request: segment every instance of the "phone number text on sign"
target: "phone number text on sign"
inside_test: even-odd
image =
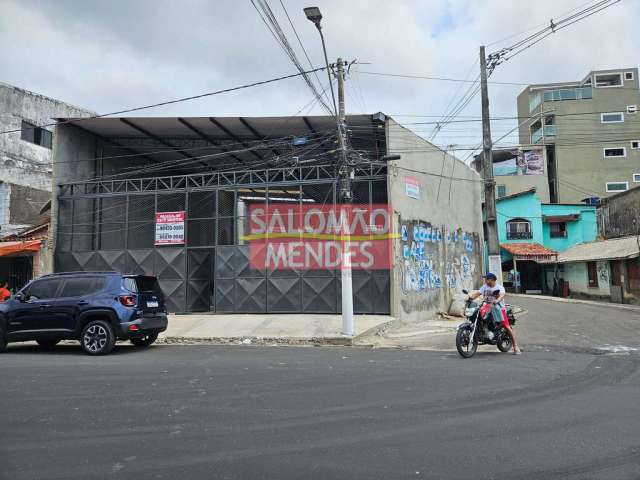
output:
[[[155,238],[155,245],[181,244],[185,243],[185,211],[179,211],[177,212],[157,212],[156,215]]]

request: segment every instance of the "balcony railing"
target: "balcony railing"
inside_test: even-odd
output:
[[[566,238],[567,236],[567,232],[565,231],[556,231],[558,232],[551,231],[550,233],[550,237],[553,238]]]
[[[556,125],[546,125],[544,128],[544,136],[543,133],[543,129],[541,128],[537,129],[536,131],[531,134],[531,143],[536,144],[540,142],[543,138],[550,137],[555,137],[557,133]]]
[[[532,232],[511,232],[507,231],[507,240],[517,240],[528,239],[532,239]]]

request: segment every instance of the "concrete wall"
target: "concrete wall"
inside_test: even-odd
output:
[[[543,244],[547,247],[559,252],[563,251],[577,244],[588,242],[595,241],[597,237],[596,206],[564,204],[542,204],[542,215],[547,216],[569,215],[578,214],[580,219],[570,222],[566,222],[566,228],[567,236],[563,238],[552,238],[550,234],[550,224],[543,221]]]
[[[607,239],[640,234],[640,188],[636,187],[626,192],[615,195],[608,198],[604,201],[598,210],[598,222],[602,235]]]
[[[581,297],[586,297],[600,299],[610,299],[610,270],[608,261],[597,261],[598,281],[598,287],[589,287],[588,277],[587,262],[581,262],[564,264],[564,272],[560,273],[560,277],[569,282],[569,286],[572,296]]]
[[[589,196],[607,197],[613,194],[606,191],[606,182],[627,182],[633,187],[633,173],[640,173],[640,149],[631,149],[630,140],[639,140],[637,126],[640,116],[626,113],[626,107],[631,104],[640,107],[640,92],[638,88],[638,69],[632,68],[597,72],[634,72],[634,80],[624,80],[623,88],[593,88],[593,99],[588,99],[545,102],[533,112],[545,111],[555,115],[557,134],[555,139],[548,139],[548,143],[555,143],[556,160],[558,177],[559,203],[576,203]],[[518,97],[518,117],[525,118],[533,114],[529,112],[529,86]],[[625,112],[625,123],[601,124],[600,112]],[[603,147],[625,147],[628,155],[624,158],[603,158]],[[520,127],[520,143],[527,145],[530,141],[528,127],[540,117],[535,116]]]
[[[49,248],[50,252],[48,269],[53,270],[53,261],[56,244],[58,240],[59,220],[67,218],[71,210],[71,202],[67,200],[61,202],[58,198],[60,191],[59,184],[95,177],[96,168],[97,142],[95,137],[71,125],[57,125],[53,140],[53,177],[52,181],[53,191],[51,206],[51,220],[49,234]],[[89,204],[85,202],[78,202],[78,208],[87,208],[86,212],[78,211],[79,215],[89,215]],[[58,213],[63,212],[61,217]]]
[[[94,114],[89,111],[70,105],[54,99],[6,84],[0,83],[0,131],[17,131],[0,135],[0,181],[11,187],[3,189],[5,194],[0,206],[4,210],[0,215],[3,219],[2,234],[9,234],[27,226],[37,223],[39,210],[50,196],[52,173],[52,150],[21,139],[21,126],[23,120],[35,125],[51,124],[56,117],[81,117]],[[46,127],[48,131],[53,131],[53,127]]]
[[[439,149],[388,118],[386,127],[388,154],[401,153],[402,159],[390,163],[388,178],[388,194],[399,238],[394,241],[394,267],[391,278],[391,314],[400,320],[409,322],[430,319],[437,311],[447,311],[454,294],[465,288],[477,288],[480,284],[483,267],[483,236],[480,193],[481,189],[481,180],[478,174],[459,160]],[[407,181],[412,185],[417,183],[419,187],[419,198],[413,198],[407,194]],[[438,176],[443,172],[444,178]]]

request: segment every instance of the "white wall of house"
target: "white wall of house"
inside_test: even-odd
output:
[[[564,280],[569,282],[569,286],[571,293],[591,297],[610,297],[610,270],[608,261],[597,261],[597,271],[598,283],[597,287],[589,287],[587,263],[583,262],[570,263],[564,264],[564,271],[561,275]]]

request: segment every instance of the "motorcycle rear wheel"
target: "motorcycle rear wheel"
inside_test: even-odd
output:
[[[478,344],[470,338],[473,329],[470,325],[459,328],[459,329],[456,335],[456,347],[459,354],[464,358],[470,358],[476,353]]]
[[[506,329],[502,328],[498,335],[497,346],[500,351],[504,353],[509,352],[512,348],[512,342],[511,337]]]

